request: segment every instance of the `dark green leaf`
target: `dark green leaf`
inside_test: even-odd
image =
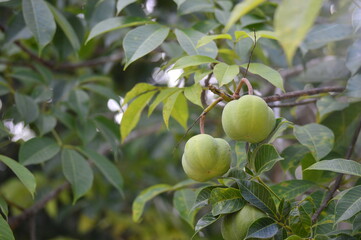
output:
[[[276,235],[279,229],[278,225],[271,218],[265,217],[263,218],[257,219],[249,228],[247,234],[246,239],[252,238],[263,239],[267,239],[271,238],[275,235]]]
[[[51,159],[53,157],[60,151],[60,147],[53,139],[44,137],[45,138],[41,138],[37,137],[38,138],[33,138],[28,141],[27,141],[21,145],[19,152],[19,162],[23,164],[24,165],[39,164]]]
[[[263,172],[268,171],[279,161],[284,159],[279,155],[279,154],[274,146],[270,144],[264,144],[256,148],[252,154],[251,159],[250,161],[254,168],[257,174],[261,174]]]
[[[332,131],[328,128],[322,125],[313,123],[304,126],[300,126],[296,125],[294,129],[294,134],[298,141],[309,149],[317,161],[324,157],[332,150],[334,142],[334,135]]]
[[[201,188],[198,193],[196,198],[194,206],[193,205],[192,209],[195,209],[203,207],[209,204],[209,198],[212,191],[217,186],[207,186],[202,188]]]
[[[25,21],[27,26],[32,32],[39,46],[39,52],[41,52],[44,47],[53,39],[56,30],[56,26],[54,18],[48,6],[44,0],[30,0],[26,1],[22,1],[22,9]]]
[[[138,195],[134,201],[132,206],[133,216],[133,221],[138,222],[139,222],[142,214],[144,210],[145,204],[150,200],[158,195],[171,189],[172,188],[170,185],[164,184],[158,184],[150,187],[144,190]]]
[[[74,110],[81,119],[85,119],[88,116],[90,108],[90,98],[88,94],[85,91],[76,89],[77,90],[73,90],[70,94],[68,104],[69,102],[69,107]]]
[[[14,172],[15,174],[24,185],[34,198],[34,195],[36,187],[36,182],[35,178],[31,172],[26,168],[14,160],[3,155],[0,155],[0,161],[2,162]]]
[[[65,177],[71,184],[74,196],[73,199],[73,204],[90,189],[92,185],[93,181],[93,172],[88,163],[77,151],[70,149],[63,149],[61,155],[62,167],[63,173]]]
[[[39,109],[37,105],[34,100],[30,97],[26,95],[23,95],[19,93],[15,93],[15,103],[18,110],[21,116],[22,116],[26,123],[31,123],[37,119],[39,115]]]
[[[151,24],[149,25],[141,26],[134,29],[128,32],[125,37],[123,41],[123,47],[125,52],[126,60],[126,64],[124,67],[125,70],[131,63],[147,54],[155,49],[163,43],[169,32],[169,28],[163,26],[158,24]]]
[[[361,212],[361,187],[360,185],[344,191],[348,191],[346,193],[342,195],[340,199],[338,200],[335,211],[336,222],[335,224],[349,219],[358,213]],[[361,163],[360,165],[360,171],[361,169]]]
[[[212,190],[209,200],[212,205],[212,214],[215,216],[221,214],[226,214],[238,211],[239,210],[245,205],[245,201],[242,198],[241,192],[237,189],[233,188],[216,188]]]
[[[307,170],[316,170],[331,171],[339,173],[347,174],[356,176],[361,177],[361,164],[352,160],[340,159],[335,159],[331,160],[324,160],[316,163],[306,169]]]
[[[271,187],[272,190],[279,196],[281,196],[287,200],[291,200],[295,198],[301,194],[305,192],[311,188],[316,186],[316,184],[312,182],[303,180],[287,180],[272,186]]]
[[[195,229],[196,233],[193,236],[193,237],[200,231],[206,227],[217,221],[221,216],[222,215],[214,216],[210,213],[208,213],[200,218],[197,223],[195,227]]]
[[[1,215],[0,216],[0,239],[3,240],[15,240],[14,236],[10,227],[6,220],[5,221]]]

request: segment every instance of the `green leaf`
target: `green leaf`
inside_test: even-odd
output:
[[[67,38],[75,51],[79,50],[80,46],[80,42],[78,37],[75,31],[72,26],[69,22],[63,15],[60,11],[59,11],[53,6],[49,3],[47,3],[48,6],[54,16],[55,20],[64,33]]]
[[[227,39],[232,40],[232,36],[228,34],[219,34],[215,35],[208,35],[201,38],[198,42],[196,46],[196,48],[198,48],[205,45],[214,40],[221,39]]]
[[[125,139],[129,134],[135,127],[139,121],[140,117],[142,111],[151,99],[155,92],[148,92],[141,95],[134,100],[129,106],[124,113],[120,127],[122,141],[123,143]]]
[[[107,19],[100,22],[95,25],[91,30],[87,39],[84,44],[86,44],[92,39],[103,34],[119,29],[129,27],[147,24],[151,24],[155,22],[142,18],[138,17],[134,17],[130,16],[132,17],[116,17]],[[122,2],[122,0],[121,0],[117,3]]]
[[[357,73],[361,66],[361,39],[358,39],[348,48],[346,62],[346,67],[350,70],[353,75]]]
[[[333,23],[331,24],[323,24],[315,25],[307,35],[305,39],[303,47],[310,50],[319,48],[329,43],[351,38],[353,34],[353,30],[351,26],[347,24],[337,24]]]
[[[164,101],[163,114],[163,119],[166,126],[168,129],[169,119],[169,118],[172,112],[175,105],[177,99],[181,92],[179,91],[176,92],[170,96]]]
[[[219,62],[215,59],[207,56],[198,55],[195,55],[191,56],[186,56],[181,58],[177,60],[172,68],[173,69],[183,69],[187,67],[196,66],[203,64],[212,63],[214,63]]]
[[[203,106],[201,100],[202,87],[200,84],[196,83],[191,86],[187,87],[184,88],[184,94],[187,99],[191,102],[203,108]]]
[[[283,132],[289,127],[293,125],[293,123],[283,118],[277,118],[276,121],[275,127],[264,142],[267,143],[273,143],[278,137],[282,136]]]
[[[124,8],[132,3],[136,2],[136,0],[118,0],[117,3],[116,7],[117,11],[117,16]]]
[[[33,34],[39,46],[39,52],[41,52],[44,47],[52,40],[55,34],[56,28],[56,24],[53,16],[48,6],[44,0],[30,0],[26,1],[22,1],[22,10],[26,24]]]
[[[251,63],[249,67],[249,72],[253,73],[258,75],[276,87],[280,88],[282,91],[286,91],[284,89],[282,76],[281,76],[279,72],[263,64],[259,63]],[[243,64],[242,67],[247,67],[247,64]]]
[[[16,107],[22,117],[25,121],[27,123],[31,123],[35,121],[38,118],[39,114],[39,110],[38,106],[32,98],[26,95],[22,95],[22,94],[16,92],[15,95],[15,101]]]
[[[187,101],[185,97],[182,93],[180,93],[177,98],[175,102],[174,106],[171,112],[171,116],[186,130],[187,130],[187,122],[189,115],[188,110],[188,106]],[[164,108],[166,105],[165,103]]]
[[[206,186],[204,187],[199,189],[196,199],[196,200],[192,208],[193,209],[201,208],[208,205],[209,203],[209,198],[213,189],[217,187],[215,186]]]
[[[279,183],[275,185],[271,186],[271,188],[278,196],[282,196],[283,198],[287,200],[291,200],[297,197],[305,192],[311,188],[316,186],[316,184],[312,182],[303,180],[288,180]]]
[[[316,160],[320,160],[324,157],[332,150],[334,142],[334,135],[332,131],[328,128],[322,125],[313,123],[303,126],[295,125],[294,130],[294,134],[296,138],[300,143],[308,148],[314,156]]]
[[[339,111],[344,109],[350,105],[346,102],[341,102],[336,100],[329,96],[326,96],[317,101],[317,106],[319,113],[319,121],[321,121],[329,114],[335,111]]]
[[[132,89],[126,93],[123,104],[125,104],[129,102],[129,101],[143,93],[145,93],[149,91],[156,90],[157,88],[157,87],[147,83],[137,83]]]
[[[274,221],[273,219],[266,217],[258,219],[249,227],[245,240],[246,239],[252,238],[263,239],[269,239],[276,235],[279,229],[278,225]]]
[[[290,221],[290,225],[293,232],[294,233],[302,237],[306,238],[310,235],[312,222],[311,218],[302,206],[298,206],[298,208],[294,209],[292,213],[291,214]]]
[[[9,225],[5,219],[0,215],[0,239],[3,240],[15,240],[13,233]]]
[[[267,213],[271,216],[275,216],[277,211],[275,203],[272,197],[270,192],[263,186],[257,182],[249,181],[238,180],[237,183],[241,191],[242,196],[245,200],[261,210]]]
[[[209,201],[212,205],[212,212],[213,216],[216,216],[222,214],[232,213],[237,211],[241,209],[245,204],[245,202],[242,197],[241,193],[239,189],[231,188],[216,188],[212,190],[211,195],[210,193]]]
[[[83,156],[76,151],[71,149],[63,149],[61,155],[62,167],[63,173],[65,177],[71,184],[74,196],[73,199],[73,204],[91,188],[93,181],[93,172],[89,165],[89,163],[85,160]]]
[[[301,43],[305,37],[307,33],[312,26],[322,6],[322,0],[305,0],[301,1],[295,0],[290,0],[286,1],[282,1],[276,10],[274,19],[274,23],[275,31],[278,37],[279,41],[285,52],[288,63],[291,65],[293,57],[298,47]]]
[[[9,211],[7,203],[1,196],[0,198],[0,211],[4,216],[5,214],[5,218],[7,218],[8,214],[8,209]]]
[[[123,195],[123,179],[120,172],[115,164],[110,161],[110,160],[96,152],[90,149],[84,149],[83,152],[89,159],[91,159],[94,164],[100,171],[107,180],[112,185]]]
[[[361,212],[361,186],[359,185],[345,191],[347,191],[347,192],[341,196],[341,197],[338,201],[335,210],[335,214],[336,220],[335,224],[349,219],[358,213]]]
[[[150,187],[144,190],[137,196],[132,205],[133,219],[134,222],[139,222],[142,214],[144,210],[145,204],[150,200],[158,195],[171,189],[172,188],[170,185],[166,184],[158,184]]]
[[[183,15],[198,12],[213,12],[214,5],[213,5],[212,1],[208,0],[185,0],[182,4],[178,6],[178,13],[181,15]]]
[[[14,160],[3,155],[0,155],[0,161],[2,162],[14,172],[15,174],[24,185],[34,198],[34,195],[36,187],[36,183],[35,178],[31,172],[26,168]]]
[[[180,215],[180,217],[184,220],[192,227],[194,226],[195,214],[196,216],[197,210],[195,209],[192,210],[192,205],[193,207],[196,197],[196,193],[191,189],[181,189],[183,190],[176,191],[173,198],[173,205],[177,210]]]
[[[257,41],[262,38],[265,38],[277,40],[278,39],[276,34],[275,32],[262,30],[263,31],[256,31],[256,41]],[[239,31],[235,31],[234,34],[235,34],[236,42],[237,42],[242,39],[247,38],[253,39],[252,40],[254,44],[255,40],[254,32]]]
[[[216,44],[212,41],[202,47],[196,48],[196,46],[199,40],[206,35],[200,32],[193,29],[188,29],[182,30],[176,29],[175,32],[176,37],[180,45],[185,52],[189,55],[200,55],[207,56],[213,59],[217,56],[218,49],[217,48]]]
[[[353,175],[360,177],[361,177],[361,164],[352,160],[340,159],[335,159],[331,160],[324,160],[316,163],[306,169],[307,170],[318,170],[329,171],[346,174]]]
[[[158,24],[151,24],[149,25],[141,26],[134,29],[128,32],[124,38],[123,42],[123,46],[125,53],[126,59],[126,63],[124,67],[124,71],[131,63],[147,54],[155,49],[162,44],[168,35],[169,31],[169,28],[163,26]]]
[[[210,213],[208,213],[200,218],[196,224],[195,228],[195,232],[192,238],[197,234],[198,234],[198,232],[215,222],[219,219],[220,219],[221,215],[215,216],[214,216]]]
[[[279,154],[273,145],[269,144],[263,144],[255,149],[253,153],[252,152],[251,160],[250,160],[257,174],[261,174],[263,172],[268,171],[279,161],[284,159],[279,155]]]
[[[216,65],[213,70],[215,76],[220,86],[227,84],[233,80],[239,73],[239,66],[237,65],[229,65],[224,63],[220,63]]]
[[[361,97],[361,74],[356,74],[348,80],[346,88],[346,93],[348,96],[360,99]]]
[[[237,4],[233,9],[230,16],[228,21],[223,31],[224,32],[228,32],[231,27],[243,16],[255,8],[262,3],[266,1],[264,0],[246,0]]]
[[[84,119],[88,116],[90,109],[90,98],[88,94],[85,91],[77,89],[75,89],[70,93],[68,101],[69,107],[70,108],[82,119]]]
[[[22,144],[19,151],[19,162],[24,165],[26,165],[37,164],[42,163],[50,159],[56,155],[60,150],[59,146],[53,139],[49,138],[41,138],[37,137],[29,140]]]
[[[178,88],[164,88],[166,89],[161,89],[153,102],[150,104],[148,112],[148,116],[150,116],[154,110],[159,104],[170,96],[179,91],[181,90]]]

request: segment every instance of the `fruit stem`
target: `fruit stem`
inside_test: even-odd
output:
[[[259,182],[261,185],[262,185],[270,192],[280,201],[281,201],[281,199],[271,188],[270,189],[268,185],[264,183],[262,179],[258,176],[256,178]]]
[[[246,84],[248,89],[248,93],[249,95],[253,95],[253,88],[251,84],[248,79],[244,77],[245,78],[242,78],[237,87],[233,95],[234,98],[237,99],[241,96],[239,94],[244,83]]]

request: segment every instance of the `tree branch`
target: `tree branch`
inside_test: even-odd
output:
[[[67,188],[71,185],[67,182],[58,187],[47,195],[42,199],[34,204],[34,205],[24,211],[19,215],[15,216],[9,218],[9,224],[12,230],[16,229],[19,224],[24,221],[32,217],[37,214],[40,210],[44,208],[47,203],[51,200],[56,198],[63,190],[67,189]]]
[[[327,194],[323,200],[320,206],[317,210],[312,217],[312,221],[314,224],[321,213],[327,206],[329,202],[333,197],[338,188],[340,187],[342,180],[344,174],[337,174],[339,175],[335,178],[335,182],[330,190],[329,190]],[[348,148],[347,152],[345,155],[345,159],[350,159],[354,150],[359,134],[361,130],[361,118],[360,120],[353,136],[351,143]]]
[[[305,90],[302,90],[290,92],[283,94],[279,94],[271,96],[266,97],[262,98],[267,102],[273,102],[282,100],[287,99],[294,98],[302,96],[306,96],[315,95],[320,93],[335,92],[342,92],[346,89],[343,87],[323,87],[321,88],[317,88]]]
[[[297,102],[284,103],[276,104],[268,104],[268,106],[272,108],[283,107],[290,107],[300,105],[304,105],[312,103],[314,103],[318,100],[316,99],[308,99],[303,101]]]

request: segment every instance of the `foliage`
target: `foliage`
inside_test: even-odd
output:
[[[245,238],[270,239],[359,239],[361,233],[360,162],[361,94],[360,1],[308,1],[286,0],[281,1],[185,0],[164,1],[106,0],[71,1],[35,0],[1,0],[0,5],[0,117],[0,239],[65,239],[158,239],[221,238],[219,227],[224,218],[241,210],[248,203],[268,215],[252,223]],[[223,105],[246,94],[244,82],[249,93],[261,96],[276,113],[276,124],[269,136],[258,144],[235,141],[225,137],[220,118]],[[187,180],[180,163],[185,141],[200,131],[227,140],[231,147],[233,157],[231,167],[224,176],[202,183]],[[147,202],[154,200],[154,204],[145,211]]]

